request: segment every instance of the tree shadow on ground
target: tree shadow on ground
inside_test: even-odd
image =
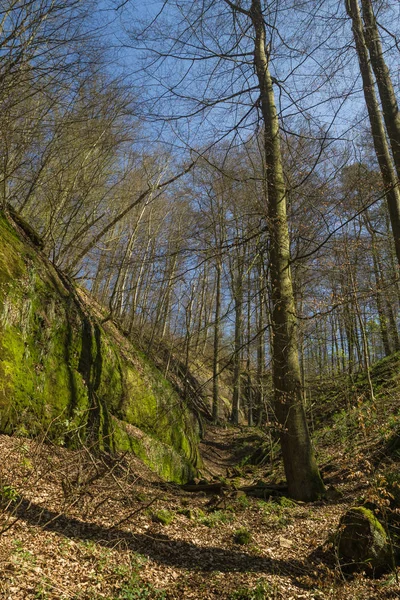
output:
[[[190,542],[171,539],[165,534],[156,533],[147,535],[123,530],[116,527],[107,527],[90,522],[86,522],[48,510],[25,499],[21,499],[16,507],[12,510],[14,516],[31,524],[72,539],[90,540],[102,546],[109,547],[115,547],[120,544],[126,549],[143,554],[161,564],[182,569],[200,572],[218,571],[227,573],[232,572],[256,572],[266,574],[278,574],[289,576],[296,584],[296,578],[312,568],[312,563],[306,560],[294,560],[277,559],[262,557],[236,550],[211,546],[200,546]]]

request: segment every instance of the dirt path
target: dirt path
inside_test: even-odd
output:
[[[243,436],[240,429],[230,427],[224,428],[210,426],[207,430],[204,438],[200,444],[200,451],[204,465],[204,472],[209,475],[216,477],[226,477],[229,469],[238,464],[237,456],[238,444],[242,442]]]
[[[101,456],[95,458],[84,451],[72,451],[0,435],[0,471],[1,489],[0,600],[273,600],[347,600],[351,598],[366,600],[398,597],[398,589],[390,577],[376,581],[360,577],[345,582],[336,566],[334,554],[328,540],[338,523],[340,516],[353,499],[345,496],[340,502],[305,504],[267,498],[262,501],[232,492],[216,497],[203,494],[186,493],[176,486],[166,485],[148,471],[137,459],[126,457],[119,461],[104,461]],[[235,466],[237,458],[249,452],[255,444],[254,433],[243,430],[211,428],[202,444],[206,469],[210,476],[223,476]]]
[[[266,440],[259,430],[245,427],[221,427],[209,426],[204,438],[200,444],[200,451],[203,461],[203,473],[206,477],[221,478],[240,476],[244,483],[249,483],[256,478],[260,479],[270,474],[271,469],[267,469],[269,463],[259,467],[251,466],[251,459],[257,451],[260,459],[262,455],[261,449],[266,447]],[[282,477],[283,473],[279,465],[274,465],[275,476]]]

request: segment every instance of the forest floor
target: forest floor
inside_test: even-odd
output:
[[[177,486],[163,483],[139,461],[127,455],[118,459],[94,455],[85,449],[73,451],[38,441],[0,436],[1,531],[0,558],[0,598],[6,600],[58,600],[222,599],[230,600],[295,599],[363,599],[400,597],[400,589],[393,571],[375,580],[363,574],[345,578],[338,565],[331,540],[341,516],[372,484],[355,450],[353,464],[338,446],[326,451],[323,471],[330,488],[330,499],[307,504],[279,497],[252,498],[236,489],[260,480],[279,483],[283,473],[272,465],[250,466],[244,458],[260,443],[256,430],[244,428],[210,428],[201,445],[204,462],[204,477],[209,481],[222,481],[226,487],[221,496],[188,492]]]

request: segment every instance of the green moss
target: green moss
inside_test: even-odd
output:
[[[54,424],[49,433],[60,428],[60,422],[70,416],[72,403],[77,406],[85,403],[85,386],[77,369],[77,361],[73,359],[74,352],[72,348],[80,345],[79,336],[68,336],[67,325],[68,321],[65,308],[57,297],[58,293],[50,284],[46,287],[42,279],[46,274],[36,270],[30,264],[4,296],[0,322],[1,339],[0,346],[0,367],[2,375],[2,387],[0,391],[0,424],[2,431],[9,433],[16,431],[22,426],[33,435]],[[75,354],[80,351],[76,347]]]
[[[227,511],[217,510],[207,515],[199,518],[199,522],[204,525],[210,528],[215,528],[222,524],[230,523],[235,519],[234,514]]]
[[[386,531],[373,512],[365,507],[360,506],[349,509],[341,518],[337,535],[337,549],[339,558],[343,566],[351,570],[368,567],[374,569],[379,569],[387,567],[390,555],[390,548]]]
[[[234,543],[241,545],[245,545],[249,544],[252,540],[252,533],[245,528],[243,527],[234,532],[233,537],[233,538]]]
[[[162,509],[152,513],[152,519],[154,522],[159,523],[165,525],[169,525],[174,520],[175,516],[172,512],[165,509]]]
[[[141,369],[134,369],[132,365],[126,362],[123,367],[123,373],[125,381],[125,397],[120,410],[120,415],[122,419],[141,428],[145,432],[156,437],[165,444],[174,448],[187,460],[195,466],[200,466],[200,459],[198,450],[199,430],[195,419],[187,407],[182,402],[169,383],[162,379],[159,371],[147,361],[141,363]],[[136,361],[140,355],[136,353]]]
[[[364,518],[370,523],[373,530],[386,539],[386,532],[383,526],[378,519],[374,513],[369,509],[365,507],[361,506],[359,507],[355,507],[350,510],[355,514],[359,514]]]
[[[288,509],[292,508],[296,508],[297,506],[296,502],[295,502],[289,498],[283,496],[279,498],[278,497],[277,501],[279,505],[283,508],[287,508]]]
[[[195,476],[196,470],[192,464],[178,453],[174,448],[163,443],[156,438],[145,434],[144,432],[126,423],[122,422],[115,418],[112,418],[112,434],[114,445],[114,449],[118,451],[131,451],[161,477],[168,481],[173,481],[179,483],[185,483]]]
[[[24,244],[19,239],[16,233],[9,223],[8,223],[3,214],[0,214],[0,219],[1,237],[2,241],[0,245],[0,285],[3,289],[5,285],[20,277],[24,269],[24,262],[23,258],[26,251]]]
[[[182,482],[191,478],[200,462],[198,450],[199,430],[197,421],[159,371],[127,342],[123,354],[118,348],[118,337],[109,329],[103,330],[70,284],[60,278],[52,266],[21,240],[6,219],[0,213],[0,428],[1,432],[34,435],[44,432],[54,440],[74,446],[83,441],[100,449],[133,451],[165,479]],[[126,431],[130,424],[144,432],[139,435]]]

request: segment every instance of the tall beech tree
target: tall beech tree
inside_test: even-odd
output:
[[[264,143],[267,189],[268,225],[270,237],[270,263],[272,298],[272,341],[273,377],[275,392],[275,410],[282,430],[280,435],[286,476],[290,493],[293,497],[304,500],[314,499],[323,492],[324,487],[318,471],[307,426],[303,402],[299,356],[296,310],[290,268],[290,243],[287,216],[287,200],[280,143],[280,132],[272,79],[269,67],[270,60],[266,28],[260,0],[253,0],[248,11],[226,0],[234,11],[239,10],[250,20],[254,34],[254,59],[260,95],[261,112],[264,128]]]
[[[247,130],[258,122],[264,130],[263,148],[266,190],[264,223],[267,227],[270,240],[269,258],[272,295],[272,355],[275,396],[275,410],[280,426],[280,435],[285,471],[290,495],[300,500],[313,500],[323,493],[324,486],[318,470],[309,434],[303,403],[299,357],[296,309],[290,267],[290,240],[287,215],[287,194],[283,169],[279,123],[270,68],[273,38],[272,33],[275,29],[274,8],[257,0],[233,2],[229,0],[208,0],[202,3],[176,2],[165,1],[158,16],[140,32],[134,34],[137,43],[142,47],[147,44],[150,59],[147,65],[147,74],[164,87],[165,93],[158,103],[152,102],[152,114],[158,119],[163,117],[176,122],[190,123],[193,130],[205,124],[204,135],[208,124],[214,122],[212,112],[215,107],[218,120],[220,109],[228,108],[229,116],[224,123],[224,134],[239,141],[241,127]],[[171,23],[176,23],[175,31],[171,31]],[[170,61],[171,72],[165,77]],[[163,18],[167,20],[170,16],[168,29]]]

